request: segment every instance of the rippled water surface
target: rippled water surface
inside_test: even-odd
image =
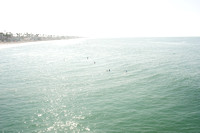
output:
[[[78,41],[73,40],[31,43],[7,48],[0,49],[0,132],[94,132],[148,132],[183,133],[200,132],[200,38],[123,38],[121,39],[90,39]]]

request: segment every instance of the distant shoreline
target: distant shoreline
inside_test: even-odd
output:
[[[0,32],[0,45],[16,44],[23,43],[33,42],[44,41],[62,40],[66,40],[71,39],[79,38],[81,37],[75,36],[62,36],[48,35],[40,34],[24,33],[18,33],[4,32]]]
[[[11,45],[25,43],[38,42],[52,41],[65,40],[77,39],[81,37],[77,37],[75,38],[63,39],[59,39],[45,40],[37,40],[33,41],[35,40],[29,41],[24,41],[10,42],[4,42],[0,41],[0,45]]]
[[[17,41],[17,42],[0,42],[0,45],[13,45],[13,44],[29,43],[29,42],[39,42],[39,40],[38,41]],[[41,41],[45,41],[45,40],[41,40]],[[48,41],[50,41],[49,39]],[[46,40],[47,41],[47,40]]]

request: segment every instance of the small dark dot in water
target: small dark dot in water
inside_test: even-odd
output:
[[[89,58],[88,56],[87,59]]]
[[[96,64],[96,62],[93,63]]]
[[[110,68],[108,71],[110,72]]]

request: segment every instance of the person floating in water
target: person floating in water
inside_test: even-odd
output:
[[[110,69],[107,69],[109,70],[105,70],[108,72],[110,72]]]
[[[124,71],[127,72],[127,71],[128,70]]]
[[[95,64],[96,64],[95,60],[94,63]]]
[[[88,56],[87,59],[89,58]]]

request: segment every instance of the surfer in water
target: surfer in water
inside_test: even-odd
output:
[[[110,72],[110,69],[107,69],[109,70],[105,70],[108,72]]]

